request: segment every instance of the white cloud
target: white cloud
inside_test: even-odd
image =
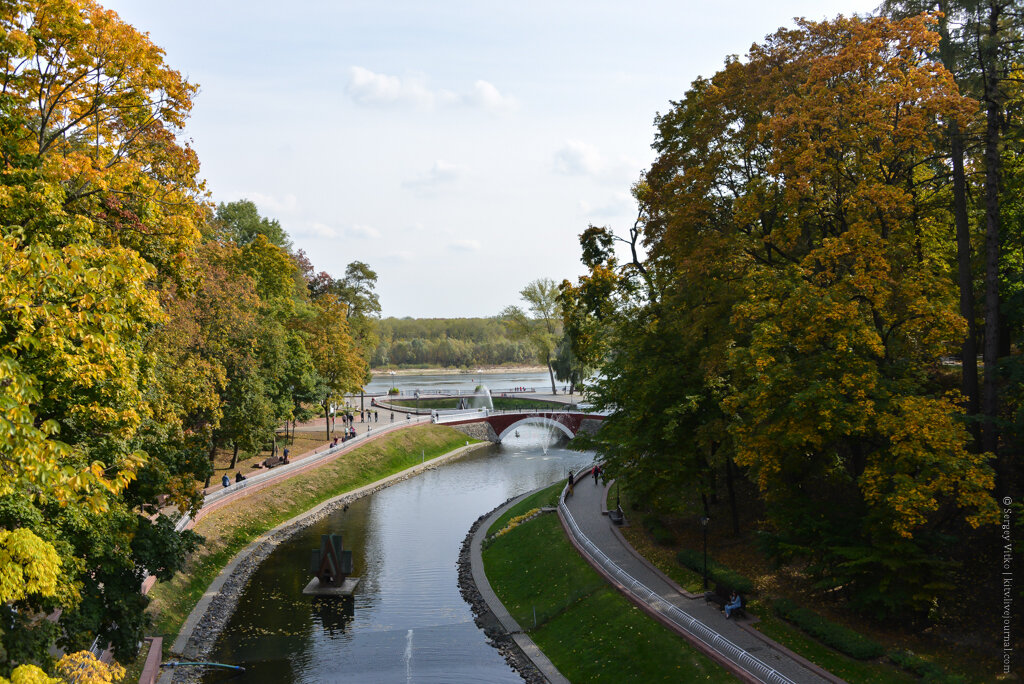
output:
[[[329,238],[334,238],[339,237],[339,231],[332,227],[319,222],[310,222],[297,228],[291,232],[298,236],[308,237]]]
[[[280,197],[257,192],[243,194],[243,197],[253,202],[261,210],[261,214],[272,216],[277,213],[294,211],[298,206],[298,201],[296,195],[290,193]]]
[[[472,92],[464,97],[465,102],[488,111],[499,112],[515,110],[518,106],[518,101],[512,96],[503,95],[493,84],[483,80],[479,80],[474,83]]]
[[[493,84],[483,80],[476,81],[470,91],[462,94],[447,90],[429,88],[424,77],[420,75],[402,77],[374,72],[363,67],[354,66],[349,69],[350,79],[346,89],[349,95],[356,104],[368,106],[412,106],[419,109],[430,110],[438,107],[465,106],[492,112],[511,111],[519,106],[515,98],[501,93]]]
[[[377,239],[381,237],[380,231],[371,226],[363,224],[353,224],[346,232],[349,236],[354,237],[368,239]]]
[[[417,259],[415,253],[407,250],[400,250],[382,254],[380,258],[383,261],[394,263],[414,263]]]
[[[443,160],[436,160],[430,169],[414,178],[402,182],[403,187],[412,188],[426,188],[453,183],[458,180],[464,171],[463,167],[448,162]]]
[[[314,221],[306,223],[293,231],[295,235],[304,237],[325,238],[339,238],[346,237],[354,239],[376,239],[381,236],[380,232],[372,226],[361,224],[354,224],[339,228],[319,222]]]
[[[596,148],[586,143],[576,140],[569,140],[554,154],[554,167],[556,172],[566,175],[583,175],[596,176],[603,172],[606,167],[606,163],[603,157]]]
[[[464,239],[462,240],[457,240],[453,241],[449,244],[449,248],[453,251],[460,252],[476,252],[481,250],[481,244],[478,240],[470,239]]]
[[[632,214],[636,207],[634,198],[626,192],[611,193],[595,205],[583,200],[578,202],[579,213],[586,217],[594,217],[609,218]]]
[[[350,80],[346,90],[357,104],[376,106],[386,106],[400,104],[409,104],[423,108],[432,108],[436,96],[422,83],[421,79],[413,77],[402,78],[385,74],[376,73],[362,67],[350,67]]]

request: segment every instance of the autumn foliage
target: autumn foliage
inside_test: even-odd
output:
[[[164,53],[144,34],[92,0],[12,0],[0,3],[0,54],[4,63],[0,97],[0,523],[0,681],[114,681],[124,673],[81,649],[110,645],[118,659],[133,657],[149,624],[140,587],[147,575],[169,580],[200,540],[194,533],[176,533],[168,511],[196,511],[217,448],[253,454],[275,440],[275,428],[362,384],[368,354],[351,337],[348,302],[315,296],[311,268],[276,222],[261,219],[250,201],[212,207],[207,198],[196,154],[181,136],[197,88],[164,62]],[[350,294],[372,303],[375,274],[363,265],[366,276]],[[329,340],[314,338],[314,323],[327,311],[335,315]],[[351,323],[372,332],[372,313]]]
[[[677,509],[691,491],[709,512],[709,499],[725,490],[732,504],[714,517],[728,517],[738,532],[736,493],[741,474],[752,482],[766,514],[765,548],[780,560],[803,560],[822,587],[840,590],[854,602],[877,613],[911,615],[930,608],[949,586],[941,536],[990,525],[996,520],[992,454],[979,451],[972,440],[964,398],[944,381],[944,360],[956,354],[967,327],[959,314],[948,165],[944,160],[941,133],[951,121],[969,128],[978,104],[960,93],[952,75],[933,57],[938,47],[935,16],[919,15],[898,20],[880,17],[809,21],[779,31],[710,78],[696,80],[683,99],[657,118],[656,160],[635,188],[646,261],[619,265],[606,230],[592,228],[580,237],[590,274],[562,288],[567,325],[587,352],[603,358],[603,376],[594,382],[598,404],[614,411],[594,445],[607,455],[609,473],[625,477],[653,503]]]

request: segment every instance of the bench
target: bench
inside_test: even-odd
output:
[[[714,591],[708,591],[704,593],[705,603],[714,603],[718,606],[719,610],[724,611],[724,607],[728,603],[732,593],[734,590],[730,587],[716,582]],[[741,606],[732,611],[732,617],[747,617],[745,612],[746,600],[740,593]]]
[[[269,469],[281,464],[285,464],[289,462],[284,456],[272,456],[267,458],[261,463],[261,467],[267,468]]]
[[[616,509],[610,509],[605,512],[608,516],[612,523],[616,525],[622,525],[624,522],[624,513],[619,505]]]

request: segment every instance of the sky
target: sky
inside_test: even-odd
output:
[[[494,317],[507,305],[520,303],[519,291],[535,278],[574,279],[582,273],[577,237],[592,222],[626,236],[637,212],[629,189],[653,159],[654,117],[682,98],[694,78],[715,74],[729,55],[743,56],[751,45],[800,16],[816,20],[872,11],[879,0],[600,1],[384,0],[371,1],[99,0],[165,50],[167,63],[200,87],[184,136],[197,150],[212,203],[251,199],[264,216],[277,219],[317,268],[339,278],[355,259],[374,268],[384,317]]]

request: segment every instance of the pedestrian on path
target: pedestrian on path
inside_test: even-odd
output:
[[[599,484],[598,483],[598,478],[601,472],[601,466],[596,464],[593,469],[593,476],[595,485]]]
[[[574,488],[574,483],[573,478],[574,476],[573,471],[570,470],[568,474],[568,485],[567,498],[573,495]]]

